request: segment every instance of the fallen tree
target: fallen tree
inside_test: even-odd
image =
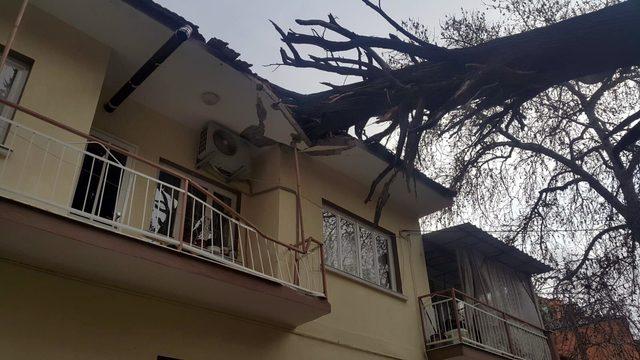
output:
[[[342,86],[329,84],[330,90],[313,94],[301,94],[275,86],[274,90],[291,110],[312,141],[340,136],[353,127],[358,137],[365,142],[380,142],[392,133],[398,135],[395,149],[396,161],[374,180],[367,201],[371,199],[378,185],[385,180],[389,183],[403,168],[407,175],[419,159],[419,144],[425,132],[436,129],[441,133],[453,131],[473,120],[479,142],[485,139],[498,125],[507,131],[513,126],[525,127],[521,110],[523,104],[550,88],[578,78],[588,81],[609,75],[617,69],[640,64],[640,0],[630,0],[546,26],[466,47],[443,48],[418,37],[396,22],[377,5],[368,0],[362,1],[386,20],[399,35],[390,34],[388,38],[357,34],[340,25],[334,16],[329,15],[328,20],[296,20],[298,25],[312,27],[311,35],[290,30],[286,32],[274,24],[287,48],[281,49],[282,65],[317,69],[337,74],[361,77],[362,81]],[[391,51],[405,55],[413,64],[394,70],[381,55],[379,51]],[[299,45],[314,46],[325,52],[326,56],[302,56],[298,49]],[[366,136],[365,127],[372,122],[385,123],[386,129],[371,136]],[[385,201],[378,201],[377,221]],[[382,189],[379,199],[389,198]],[[627,135],[622,131],[616,139]],[[624,143],[632,143],[628,136]]]

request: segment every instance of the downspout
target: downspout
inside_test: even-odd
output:
[[[301,198],[301,183],[298,152],[297,145],[300,139],[296,138],[296,139],[292,141],[292,144],[294,156],[294,161],[296,180],[296,242],[302,246],[303,251],[307,251],[307,245],[305,241],[305,235],[303,223],[302,209]]]
[[[127,83],[122,86],[104,106],[105,111],[112,114],[130,94],[149,77],[181,44],[190,38],[194,30],[191,25],[186,24],[175,31],[173,35],[140,67]]]

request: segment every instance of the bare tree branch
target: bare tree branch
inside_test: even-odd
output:
[[[598,241],[602,239],[606,235],[612,232],[618,231],[626,229],[626,225],[616,225],[603,230],[598,233],[590,242],[584,252],[582,257],[580,261],[573,270],[569,271],[564,277],[560,279],[560,283],[567,281],[571,281],[575,276],[582,268],[588,260],[592,250]]]

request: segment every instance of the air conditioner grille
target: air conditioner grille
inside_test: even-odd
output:
[[[236,154],[237,150],[237,145],[235,140],[231,134],[224,130],[218,129],[214,131],[212,136],[215,147],[223,154],[227,156],[232,156]]]
[[[200,133],[197,146],[198,152],[196,159],[196,167],[204,171],[211,172],[222,177],[225,181],[240,180],[246,179],[251,174],[251,145],[243,138],[231,131],[210,120]]]
[[[200,132],[200,136],[198,146],[198,154],[201,154],[205,152],[207,147],[207,132],[208,134],[207,128],[205,128]]]

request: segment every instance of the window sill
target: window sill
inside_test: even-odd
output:
[[[333,268],[328,265],[326,268],[328,272],[349,280],[353,281],[361,285],[363,285],[377,291],[405,302],[409,299],[401,293],[390,290],[374,284],[342,271],[338,269]]]
[[[6,146],[2,144],[0,144],[0,158],[4,158],[8,157],[11,152],[13,152],[13,150]]]

